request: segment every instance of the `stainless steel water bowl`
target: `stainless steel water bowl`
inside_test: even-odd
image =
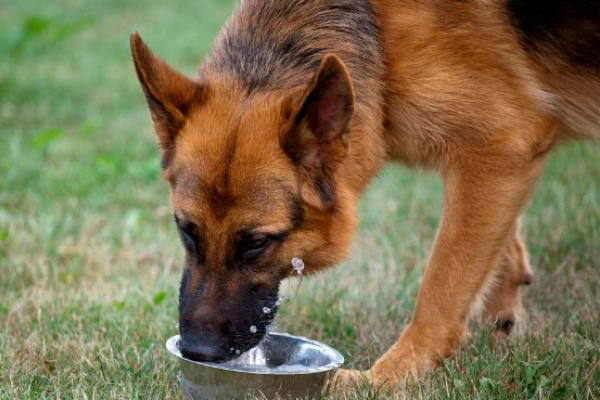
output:
[[[181,354],[178,344],[179,336],[172,337],[165,343],[169,352],[179,358],[180,362],[184,396],[195,400],[204,399],[271,399],[275,398],[294,399],[318,399],[328,388],[330,380],[334,373],[344,362],[343,356],[335,349],[315,341],[304,338],[281,333],[269,333],[258,346],[235,359],[224,363],[198,362],[187,359]]]

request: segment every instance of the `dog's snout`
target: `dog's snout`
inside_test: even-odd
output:
[[[183,355],[188,358],[199,361],[221,361],[230,358],[230,350],[231,346],[228,342],[228,336],[219,323],[216,327],[214,324],[195,327],[188,324],[181,324],[181,333],[180,349]]]
[[[188,338],[182,337],[180,343],[180,352],[187,358],[198,361],[219,361],[224,359],[223,352],[217,344],[202,340],[202,341],[195,340]]]
[[[201,275],[194,277],[193,270],[186,268],[182,281],[179,303],[179,311],[180,351],[185,357],[198,361],[227,361],[257,345],[267,332],[266,326],[273,320],[277,308],[278,286],[258,286],[243,280],[241,275],[233,278],[230,273],[227,277],[231,282],[223,277]]]

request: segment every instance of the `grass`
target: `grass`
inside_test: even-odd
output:
[[[232,6],[231,0],[162,2],[61,0],[54,2],[25,1],[5,2],[0,9],[0,210],[0,399],[168,399],[181,397],[177,364],[164,352],[164,340],[175,332],[177,291],[183,252],[171,221],[166,184],[159,180],[159,162],[151,126],[130,60],[127,34],[138,29],[153,48],[182,71],[191,75]],[[425,399],[498,398],[600,399],[600,146],[596,143],[572,143],[554,154],[523,221],[538,279],[527,292],[526,302],[532,321],[525,337],[492,347],[486,329],[477,329],[474,341],[421,382],[406,389],[411,396]],[[304,281],[294,301],[285,305],[277,320],[278,329],[328,342],[345,353],[347,367],[365,368],[392,343],[408,320],[440,213],[441,187],[437,178],[390,166],[371,186],[362,203],[360,229],[350,260],[317,278]],[[381,399],[393,397],[366,389],[350,398]],[[291,295],[296,283],[292,281],[285,289]]]

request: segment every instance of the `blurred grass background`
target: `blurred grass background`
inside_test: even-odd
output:
[[[210,48],[212,38],[233,7],[233,0],[168,1],[4,1],[0,7],[0,398],[157,399],[180,397],[177,364],[164,353],[164,340],[175,333],[177,290],[183,255],[169,210],[166,184],[159,179],[159,159],[150,122],[129,56],[128,34],[138,29],[153,50],[189,76]],[[531,318],[526,336],[492,347],[485,329],[476,331],[475,341],[407,392],[413,398],[503,398],[600,399],[600,144],[590,142],[569,144],[554,153],[524,219],[524,232],[538,277],[527,291],[526,302]],[[324,341],[341,350],[352,368],[367,368],[396,338],[409,317],[441,208],[441,185],[436,177],[391,166],[372,184],[361,205],[360,230],[350,259],[338,268],[303,283],[295,299],[284,306],[277,320],[278,329]],[[349,398],[387,398],[391,396],[366,390]],[[294,294],[295,281],[285,287],[288,295]]]

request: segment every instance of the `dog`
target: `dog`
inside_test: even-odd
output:
[[[334,379],[339,388],[366,379],[376,387],[391,387],[435,365],[455,351],[467,333],[467,321],[472,317],[494,324],[498,333],[508,335],[522,321],[521,288],[534,279],[526,249],[519,235],[519,217],[544,166],[547,154],[564,140],[600,137],[600,2],[575,0],[243,0],[217,36],[211,53],[202,64],[195,79],[183,76],[151,52],[136,32],[131,35],[131,48],[136,71],[148,104],[162,154],[163,177],[169,182],[174,218],[186,252],[179,306],[182,353],[196,360],[225,361],[259,344],[275,314],[280,282],[292,274],[291,258],[304,259],[306,273],[313,274],[345,259],[357,224],[357,204],[364,189],[388,161],[438,171],[444,184],[443,214],[410,322],[394,345],[367,371],[340,371]]]

